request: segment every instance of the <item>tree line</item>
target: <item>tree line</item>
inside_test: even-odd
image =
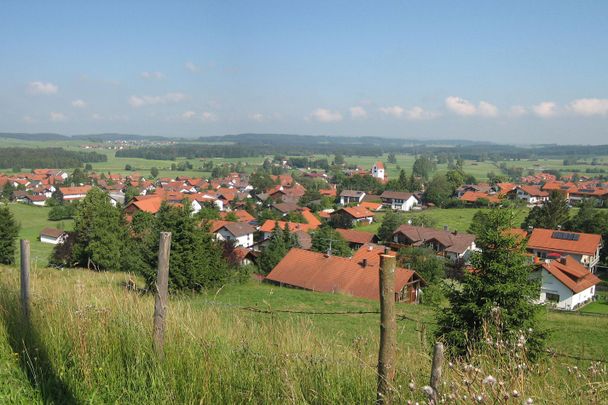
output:
[[[107,161],[107,156],[96,152],[74,151],[69,151],[62,148],[35,148],[12,147],[8,148],[0,148],[0,168],[14,168],[18,169],[25,168],[33,169],[42,168],[64,168],[81,167],[84,163],[99,162],[103,162]]]

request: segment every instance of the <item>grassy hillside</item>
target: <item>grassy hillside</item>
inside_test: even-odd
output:
[[[15,218],[19,222],[21,226],[19,237],[21,239],[26,239],[30,241],[31,256],[34,266],[45,267],[48,262],[48,258],[53,249],[53,245],[40,242],[38,239],[40,231],[44,228],[47,227],[71,230],[73,225],[73,220],[49,221],[48,218],[49,207],[42,207],[17,203],[10,203],[9,207]]]
[[[32,276],[33,311],[30,323],[20,317],[18,298],[18,276],[15,268],[0,266],[0,403],[38,403],[49,402],[82,403],[371,403],[374,399],[379,322],[378,315],[322,315],[318,312],[368,311],[377,309],[377,303],[338,295],[314,293],[251,283],[239,286],[230,286],[202,295],[172,298],[169,305],[165,360],[160,362],[153,354],[151,344],[153,297],[129,291],[123,286],[129,275],[117,273],[94,273],[82,270],[63,271],[39,269]],[[550,359],[538,366],[516,367],[521,360],[497,364],[488,353],[474,359],[473,364],[481,370],[475,373],[459,363],[445,369],[446,391],[460,403],[468,403],[472,394],[483,395],[491,403],[497,392],[517,390],[520,394],[509,403],[520,403],[529,396],[537,403],[599,403],[608,388],[606,373],[596,367],[587,372],[588,362],[565,358]],[[399,403],[425,400],[421,390],[407,388],[412,380],[418,388],[427,384],[430,365],[428,338],[432,329],[432,313],[429,307],[398,305],[398,313],[412,319],[398,322],[398,361],[395,390]],[[606,358],[608,350],[603,334],[608,326],[608,319],[550,314],[543,315],[545,325],[557,329],[550,343],[563,352]],[[506,388],[485,386],[481,381],[488,374],[495,376]],[[316,314],[262,313],[257,310],[278,310],[314,312]],[[566,368],[575,364],[581,371],[572,375]],[[466,388],[461,381],[471,379],[472,385]]]

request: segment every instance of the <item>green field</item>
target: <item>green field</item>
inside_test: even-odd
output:
[[[47,220],[50,207],[41,207],[18,203],[10,203],[9,207],[15,218],[21,225],[19,239],[26,239],[30,241],[31,255],[34,267],[37,266],[43,267],[47,265],[49,256],[53,249],[53,245],[39,242],[39,234],[42,229],[46,227],[57,228],[67,230],[71,230],[73,225],[73,220],[53,221]]]
[[[608,315],[608,301],[597,301],[589,304],[580,309],[580,312],[587,313],[605,314]]]
[[[487,210],[487,208],[450,208],[446,209],[438,208],[432,208],[424,210],[416,211],[411,211],[403,214],[407,218],[414,218],[420,215],[424,215],[436,222],[435,228],[442,228],[447,225],[449,230],[463,232],[467,232],[474,216],[477,211],[482,210]],[[385,214],[379,213],[374,216],[374,222],[368,225],[360,226],[357,229],[376,233]],[[521,224],[527,215],[529,209],[523,208],[517,211],[517,215],[515,221],[517,228]]]
[[[173,297],[169,303],[164,360],[158,361],[152,350],[151,337],[154,300],[151,295],[127,291],[124,285],[129,276],[122,273],[96,273],[85,270],[36,269],[32,275],[32,322],[25,322],[20,315],[18,295],[18,269],[0,266],[0,379],[0,403],[210,403],[372,403],[374,398],[379,327],[378,314],[350,315],[321,314],[327,312],[378,310],[376,302],[339,295],[310,292],[251,282],[243,285],[227,285],[218,290],[194,296]],[[608,381],[604,372],[574,379],[567,371],[568,365],[587,370],[589,362],[560,357],[551,358],[527,371],[514,372],[521,359],[514,359],[512,364],[497,363],[489,352],[471,360],[483,373],[470,387],[460,387],[465,362],[444,369],[444,382],[456,384],[453,392],[470,395],[468,389],[491,396],[491,388],[482,384],[481,379],[489,373],[503,382],[507,390],[517,389],[523,398],[532,397],[535,403],[591,403],[595,397],[584,387],[593,383],[601,393]],[[409,318],[398,322],[396,381],[396,404],[411,401],[425,402],[421,389],[410,391],[407,387],[412,380],[419,388],[428,383],[430,365],[429,344],[434,326],[433,309],[423,306],[399,304],[396,312]],[[542,326],[552,331],[549,345],[559,353],[602,359],[608,358],[608,345],[605,338],[608,318],[562,314],[547,311],[541,314]],[[279,310],[306,311],[314,314],[284,313]]]

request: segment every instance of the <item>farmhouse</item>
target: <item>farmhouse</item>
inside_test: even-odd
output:
[[[393,242],[399,247],[400,245],[431,248],[439,254],[453,261],[460,259],[466,260],[473,251],[477,250],[475,243],[475,235],[465,233],[451,232],[446,229],[442,230],[409,225],[401,225],[393,234]]]
[[[549,303],[560,309],[569,310],[573,310],[592,300],[595,293],[595,286],[601,282],[599,278],[582,265],[578,260],[569,256],[565,256],[555,260],[545,259],[538,267],[535,275],[541,279],[541,289],[539,303]]]
[[[43,195],[25,195],[22,199],[23,202],[27,204],[39,206],[45,206],[46,201],[47,197]]]
[[[93,188],[88,185],[84,186],[72,187],[59,187],[59,191],[61,192],[64,201],[70,201],[81,200],[85,198],[87,193]]]
[[[523,185],[521,186],[517,186],[511,193],[518,199],[524,200],[529,205],[541,205],[545,202],[549,200],[549,192],[541,190],[540,186],[533,186]]]
[[[215,234],[217,239],[223,241],[234,241],[234,247],[243,247],[247,248],[253,246],[253,235],[255,231],[254,227],[248,224],[239,222],[219,221],[213,221],[212,224],[211,232]]]
[[[288,253],[273,269],[265,279],[280,285],[287,285],[313,291],[348,294],[356,297],[379,300],[379,261],[373,262],[365,259],[359,260],[327,255],[297,248],[293,248]],[[401,302],[418,303],[424,282],[417,273],[410,269],[396,268],[395,273],[395,300]],[[368,252],[378,257],[378,248]]]
[[[383,205],[390,208],[394,210],[409,211],[415,206],[420,203],[412,193],[395,191],[384,191],[380,196],[382,200]]]
[[[349,221],[353,226],[359,223],[372,223],[374,214],[365,208],[360,206],[356,206],[354,207],[344,207],[331,213],[331,218],[333,219],[337,216],[344,218],[344,221]]]
[[[67,237],[67,233],[65,231],[54,228],[45,228],[40,231],[39,237],[41,242],[55,245],[63,243]]]
[[[362,201],[366,194],[364,191],[352,190],[343,190],[340,194],[340,204],[343,205],[347,205],[353,203],[359,204]]]
[[[568,255],[577,260],[584,266],[594,272],[595,268],[599,261],[600,253],[602,246],[602,237],[598,234],[589,234],[585,233],[569,232],[558,230],[534,228],[530,236],[527,245],[527,250],[542,259],[548,258],[551,254]]]
[[[351,229],[345,229],[337,228],[336,231],[348,242],[350,249],[357,249],[361,248],[364,244],[377,243],[379,238],[371,232],[369,232]]]

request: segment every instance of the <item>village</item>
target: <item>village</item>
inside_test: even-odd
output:
[[[232,172],[221,178],[158,177],[136,173],[125,174],[81,172],[76,184],[72,173],[56,169],[35,169],[30,173],[0,174],[0,185],[4,196],[15,203],[51,207],[68,219],[70,210],[94,187],[105,191],[113,206],[121,208],[127,223],[138,213],[156,215],[163,205],[188,208],[193,216],[222,242],[229,246],[231,260],[239,266],[254,265],[257,269],[253,277],[273,284],[313,291],[338,293],[375,300],[379,297],[378,283],[379,255],[386,252],[404,256],[396,273],[395,300],[412,304],[425,302],[425,291],[431,276],[408,266],[407,249],[422,249],[441,259],[441,277],[458,278],[459,272],[474,271],[470,264],[470,256],[478,250],[475,234],[449,229],[448,225],[423,223],[414,217],[387,224],[382,232],[368,230],[370,226],[382,227],[389,212],[403,215],[435,209],[429,200],[423,179],[415,179],[421,183],[420,190],[412,192],[385,188],[379,195],[369,191],[343,188],[329,172],[316,169],[294,169],[284,160],[272,163],[284,174],[252,174]],[[562,230],[560,224],[555,230],[538,227],[512,228],[512,236],[522,239],[535,270],[530,276],[541,281],[541,289],[537,302],[559,310],[575,311],[597,299],[596,288],[602,281],[596,274],[604,245],[602,235]],[[596,179],[557,179],[553,174],[539,173],[522,177],[519,182],[459,184],[449,198],[462,207],[478,208],[506,205],[537,209],[550,201],[551,193],[559,193],[570,206],[590,199],[604,205],[608,202],[608,184]],[[288,231],[297,241],[275,259],[271,268],[261,269],[259,261],[277,236],[278,229]],[[382,162],[378,161],[370,168],[345,169],[342,176],[370,181],[380,185],[391,185]],[[41,243],[59,245],[71,236],[69,231],[49,227],[37,230]]]

